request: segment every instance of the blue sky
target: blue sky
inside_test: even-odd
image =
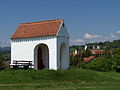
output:
[[[10,36],[14,33],[19,23],[31,22],[44,20],[59,19],[64,19],[69,33],[71,38],[70,39],[70,45],[77,44],[75,45],[85,44],[85,42],[97,42],[102,41],[119,39],[120,37],[120,0],[0,0],[0,41],[3,43],[1,44],[6,46],[9,45]]]

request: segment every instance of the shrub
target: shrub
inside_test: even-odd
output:
[[[112,69],[117,72],[120,72],[120,48],[117,48],[114,50],[113,61]]]
[[[88,57],[92,55],[89,49],[85,50],[82,52],[82,57]]]
[[[70,56],[70,65],[72,66],[76,66],[82,62],[82,58],[80,54],[74,56]]]
[[[103,72],[107,71],[111,71],[112,69],[113,62],[111,58],[99,57],[101,58],[97,58],[90,62],[86,64],[84,64],[84,68],[87,69],[98,71],[105,71]]]

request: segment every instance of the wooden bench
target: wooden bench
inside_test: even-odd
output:
[[[20,60],[13,60],[13,64],[15,64],[10,66],[13,66],[14,69],[16,69],[20,67],[21,66],[23,66],[24,69],[28,69],[30,67],[28,66],[33,66],[32,63],[32,61],[28,61]]]

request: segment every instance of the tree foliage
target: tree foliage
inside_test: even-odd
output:
[[[84,69],[88,69],[98,71],[105,71],[103,72],[108,71],[113,71],[120,72],[120,48],[117,48],[113,51],[115,51],[113,56],[109,54],[106,52],[106,53],[103,57],[99,57],[88,63],[85,63],[83,66]]]
[[[86,64],[85,63],[83,68],[92,70],[97,71],[105,71],[103,72],[107,71],[111,71],[112,69],[112,64],[113,62],[111,58],[102,57],[98,58],[97,58],[90,62]]]
[[[0,48],[0,66],[3,66],[5,64],[2,62],[9,60],[10,60],[10,51],[8,50],[4,50],[3,52]]]
[[[84,57],[88,57],[92,54],[91,53],[89,49],[86,50],[81,52],[80,51],[77,55],[73,56],[71,54],[70,59],[70,65],[72,66],[76,66],[81,68],[84,62],[83,63],[83,59]]]
[[[112,67],[115,71],[120,72],[120,48],[116,48],[118,49],[115,49],[115,53],[113,59],[113,67]]]

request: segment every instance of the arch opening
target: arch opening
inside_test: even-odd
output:
[[[64,69],[64,67],[66,56],[66,47],[65,43],[62,43],[60,47],[60,69]]]
[[[45,69],[43,68],[48,69],[49,69],[49,50],[47,45],[45,44],[40,44],[36,46],[34,52],[34,68],[37,69]]]

